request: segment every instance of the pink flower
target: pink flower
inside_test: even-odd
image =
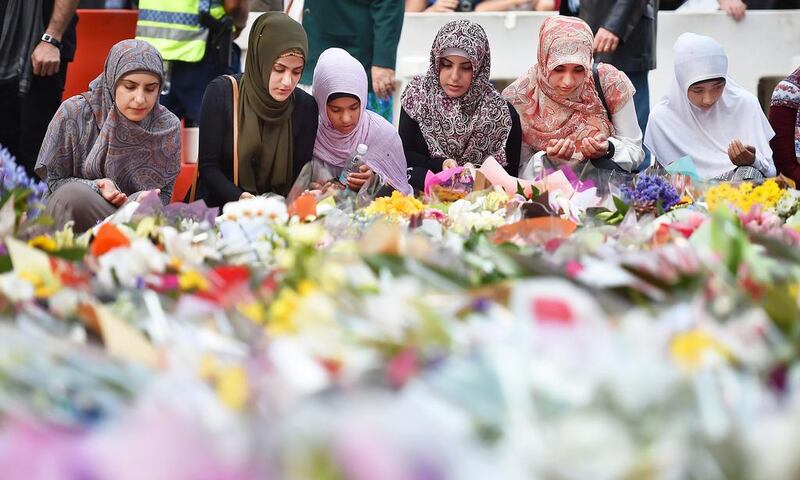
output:
[[[410,349],[406,349],[391,359],[387,367],[387,375],[390,383],[396,388],[401,387],[418,372],[420,368],[418,356],[414,350]]]

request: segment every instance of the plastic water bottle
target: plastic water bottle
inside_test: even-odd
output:
[[[363,162],[364,157],[368,151],[368,146],[364,144],[360,144],[357,146],[356,153],[352,157],[345,165],[339,177],[339,182],[346,187],[348,184],[347,178],[349,174],[358,172],[360,166]]]

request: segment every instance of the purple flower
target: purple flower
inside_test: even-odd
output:
[[[622,193],[625,201],[634,205],[658,205],[660,200],[661,207],[664,211],[668,210],[679,202],[680,198],[674,187],[664,179],[656,176],[640,176],[633,187],[625,184],[622,188]]]
[[[0,146],[0,197],[4,197],[9,191],[16,190],[28,191],[27,204],[29,217],[35,217],[41,207],[41,200],[47,188],[46,184],[34,178],[30,178],[24,168],[16,163],[15,159],[8,150]]]

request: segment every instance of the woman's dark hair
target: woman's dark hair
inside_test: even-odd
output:
[[[714,78],[700,81],[694,83],[689,86],[689,88],[691,88],[698,85],[708,83],[715,83],[721,81],[726,83],[726,79],[723,77],[716,77],[718,78]]]
[[[353,94],[340,92],[336,92],[338,93],[332,93],[328,98],[326,102],[326,104],[331,102],[340,98],[351,98],[360,101],[359,97]]]

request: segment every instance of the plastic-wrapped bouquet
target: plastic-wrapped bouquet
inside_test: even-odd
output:
[[[666,180],[662,178],[654,176],[641,176],[633,187],[626,185],[622,186],[622,194],[625,201],[631,204],[637,213],[659,213],[668,210],[680,202],[680,198],[674,187]]]

